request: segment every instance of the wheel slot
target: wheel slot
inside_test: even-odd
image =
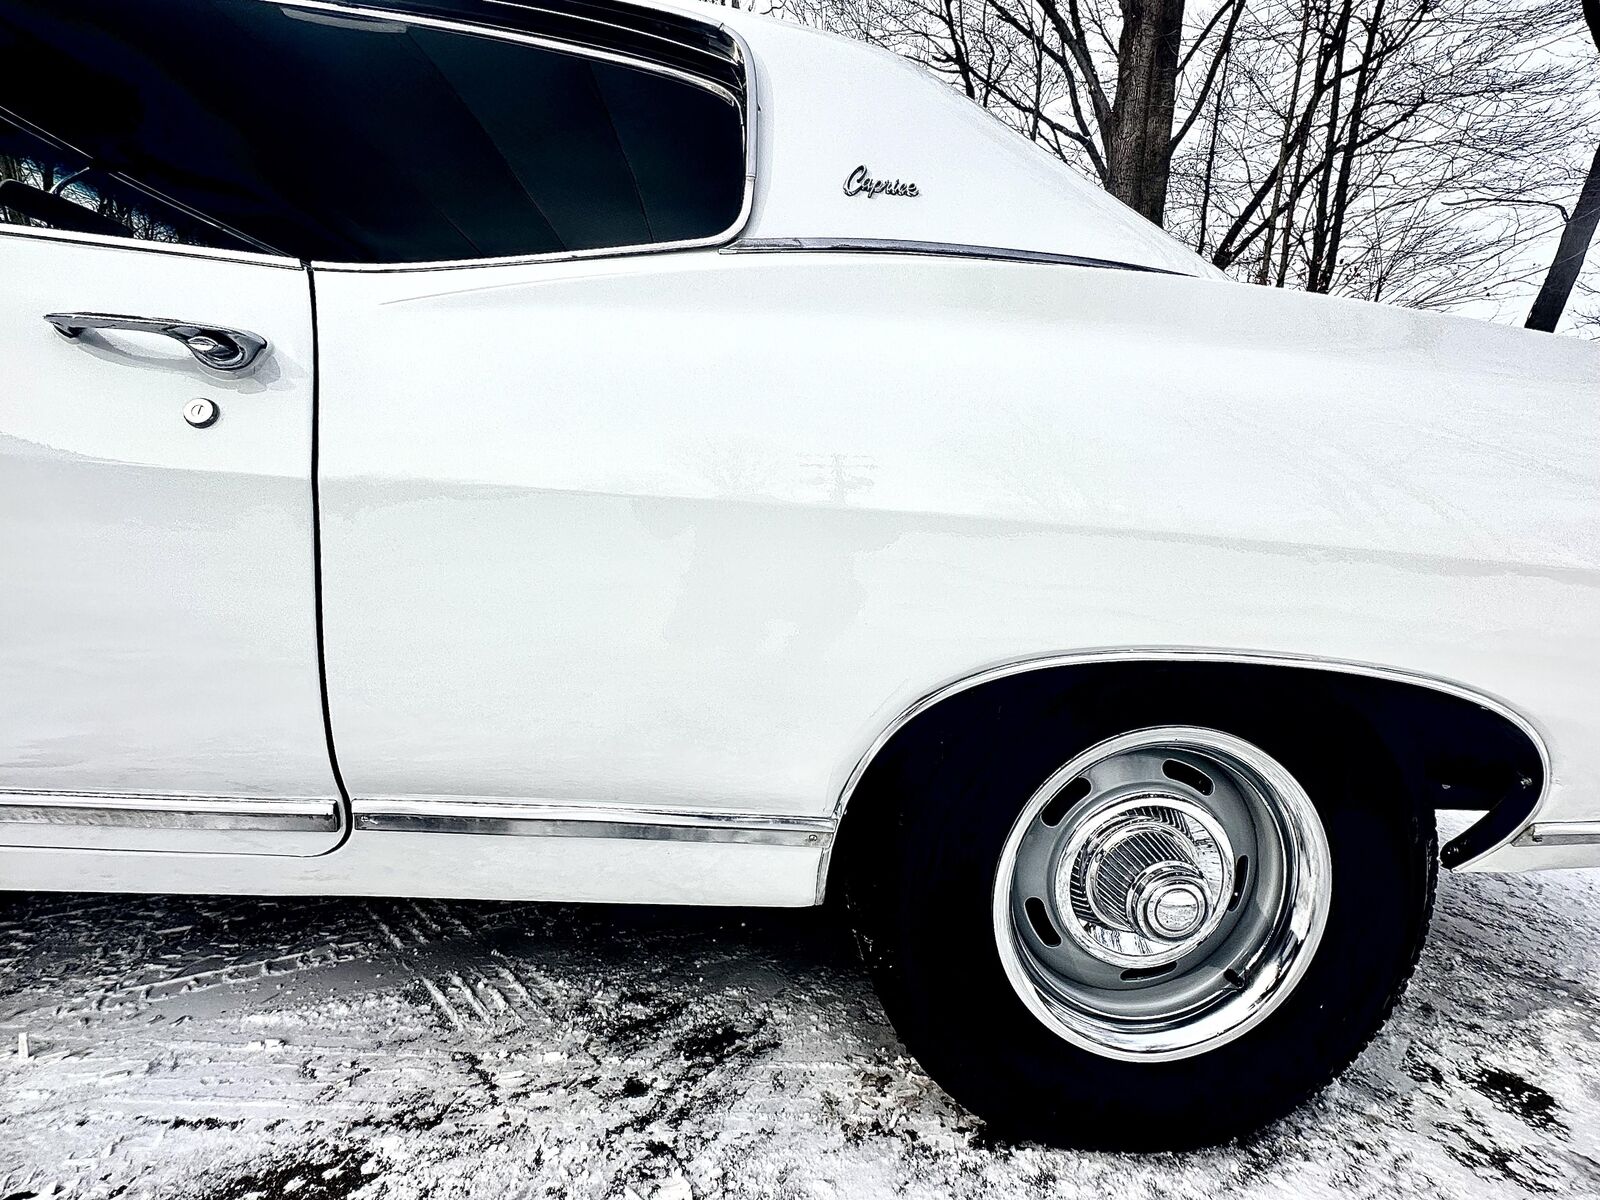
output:
[[[1163,762],[1162,771],[1168,778],[1185,785],[1202,795],[1211,795],[1215,786],[1211,778],[1199,769],[1183,761],[1170,759]]]
[[[1236,861],[1234,873],[1234,885],[1233,892],[1228,905],[1228,910],[1231,911],[1238,906],[1245,893],[1248,880],[1250,864],[1248,856],[1240,856]]]
[[[1045,825],[1053,827],[1059,824],[1071,807],[1087,796],[1092,788],[1086,776],[1075,779],[1054,796],[1041,810],[1040,818]]]
[[[1029,897],[1024,904],[1026,914],[1035,933],[1046,946],[1055,947],[1061,944],[1062,938],[1051,922],[1045,904],[1037,897]]]
[[[1169,963],[1160,966],[1147,968],[1129,968],[1122,971],[1119,977],[1125,982],[1137,982],[1153,979],[1168,974],[1175,969],[1177,963]]]

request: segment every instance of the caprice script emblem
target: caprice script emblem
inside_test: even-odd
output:
[[[880,195],[914,198],[920,195],[918,185],[897,180],[874,179],[865,165],[860,165],[850,172],[844,184],[843,191],[848,196],[864,195],[870,199]]]

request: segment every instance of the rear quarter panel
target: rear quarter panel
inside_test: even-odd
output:
[[[913,257],[709,251],[613,260],[394,273],[317,272],[322,339],[322,499],[329,693],[340,760],[353,794],[531,797],[813,814],[832,812],[858,759],[898,712],[935,687],[1000,661],[1093,648],[1155,646],[1264,651],[1379,664],[1455,680],[1500,698],[1528,717],[1551,745],[1552,783],[1541,820],[1596,815],[1600,607],[1597,568],[1600,352],[1586,344],[1402,310],[1150,273]]]

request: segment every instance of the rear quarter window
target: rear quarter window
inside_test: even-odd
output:
[[[744,112],[733,93],[653,67],[471,30],[436,27],[400,14],[372,16],[245,0],[79,0],[71,5],[19,0],[0,13],[0,76],[12,114],[80,153],[106,177],[115,176],[239,235],[242,241],[300,258],[362,264],[396,264],[550,254],[714,239],[734,227],[742,211],[745,185]]]

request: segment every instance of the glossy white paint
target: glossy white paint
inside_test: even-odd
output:
[[[356,831],[338,851],[314,857],[119,852],[86,850],[0,849],[0,888],[24,891],[113,891],[176,894],[411,896],[572,902],[803,907],[815,904],[822,851],[805,847],[600,838],[541,837]]]
[[[750,46],[758,100],[759,150],[755,205],[743,236],[750,239],[823,237],[916,240],[1074,254],[1222,279],[1220,272],[927,71],[891,53],[796,24],[724,9],[718,16]],[[846,194],[845,185],[857,166],[879,179],[917,185],[917,196]],[[703,17],[692,5],[676,5],[679,11]]]
[[[1600,715],[1596,514],[1600,355],[1593,346],[1455,319],[1173,276],[913,257],[701,254],[392,276],[318,273],[324,331],[323,486],[330,703],[351,795],[530,796],[807,814],[828,812],[875,734],[921,694],[995,662],[1089,648],[1149,645],[1274,652],[1400,667],[1498,695],[1548,736],[1554,756],[1547,820],[1592,812]]]
[[[368,815],[335,853],[245,861],[202,851],[263,849],[257,841],[157,843],[143,830],[139,851],[0,848],[0,886],[802,904],[818,897],[827,841],[851,781],[870,749],[918,701],[1000,663],[1127,654],[1131,649],[1370,665],[1461,686],[1522,716],[1549,750],[1551,780],[1535,820],[1570,833],[1600,818],[1600,367],[1596,346],[1444,317],[1222,283],[1213,270],[956,96],[898,60],[799,28],[720,10],[747,42],[757,101],[757,182],[744,238],[938,242],[1077,255],[1187,272],[1191,277],[1062,266],[876,254],[722,253],[715,250],[396,271],[317,268],[326,680],[335,743],[357,813]],[[224,258],[0,234],[8,357],[24,387],[6,397],[6,557],[34,571],[24,588],[0,592],[8,627],[2,715],[18,733],[0,789],[336,798],[318,711],[309,468],[309,302],[300,270]],[[38,319],[37,340],[9,342],[44,310],[92,308],[214,321],[256,330],[274,342],[268,369],[226,390],[185,359],[160,363],[64,343]],[[1522,837],[1471,865],[1518,869],[1600,862],[1600,842]],[[643,827],[818,834],[818,846],[653,839]],[[207,432],[177,422],[194,376],[223,404],[224,420]],[[855,166],[918,185],[919,196],[845,196]],[[67,413],[49,403],[63,370],[96,372],[73,385],[93,400]],[[501,832],[396,832],[394,815]],[[175,443],[130,414],[168,410]]]
[[[0,243],[0,580],[0,791],[175,794],[202,797],[315,797],[331,808],[335,796],[322,722],[314,613],[311,486],[312,348],[308,281],[296,264],[154,251],[109,239],[43,236],[5,228]],[[94,334],[69,342],[42,318],[61,311],[175,318],[256,331],[272,344],[255,369],[238,377],[202,368],[180,345],[154,335]],[[148,845],[148,835],[123,827],[98,826],[93,832],[0,821],[0,844],[85,837],[89,846]],[[207,830],[167,843],[193,849],[262,849],[262,841],[235,830]],[[317,853],[334,845],[338,832],[295,833],[273,844],[278,853]],[[207,430],[189,427],[181,411],[197,395],[213,399],[223,415]]]

